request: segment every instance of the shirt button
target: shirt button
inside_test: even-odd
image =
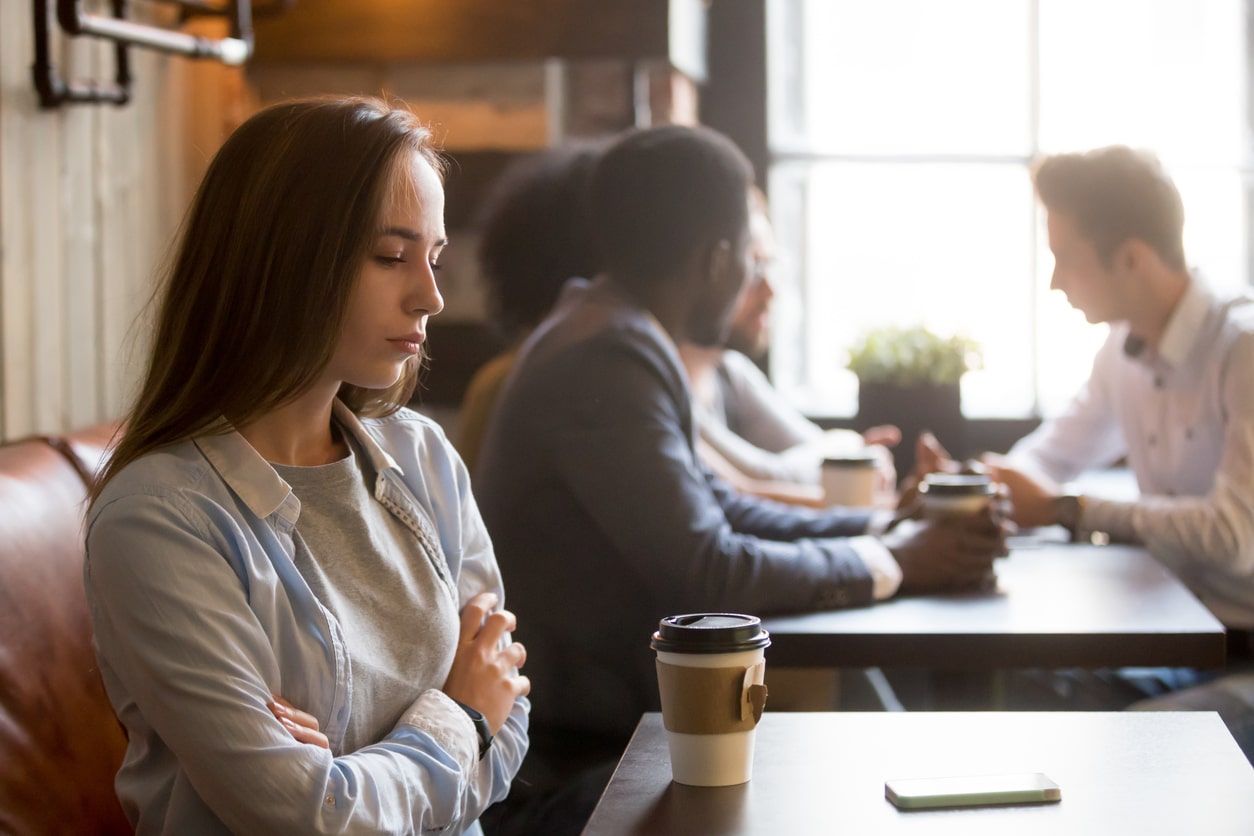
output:
[[[1156,435],[1150,435],[1147,440],[1147,443],[1151,446],[1156,446],[1157,440]]]
[[[1186,428],[1185,435],[1186,439],[1191,440],[1193,437],[1193,428]]]
[[[1160,376],[1156,376],[1154,379],[1154,386],[1159,389],[1163,388],[1164,384],[1164,379]]]

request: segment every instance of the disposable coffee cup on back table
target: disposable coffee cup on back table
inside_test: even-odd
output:
[[[995,493],[995,488],[988,474],[965,474],[933,473],[926,476],[918,488],[923,501],[923,514],[925,518],[934,520],[958,517],[979,513],[989,505]],[[977,585],[982,589],[991,592],[997,585],[997,574],[990,570]]]
[[[702,613],[664,617],[652,638],[651,646],[657,653],[657,669],[663,721],[667,731],[673,781],[694,786],[728,786],[747,782],[752,777],[755,731],[766,701],[764,650],[771,642],[756,616],[724,613]]]
[[[824,490],[826,504],[830,506],[865,507],[874,505],[874,489],[877,461],[873,453],[865,450],[839,454],[830,454],[824,458],[821,471],[821,483]]]
[[[933,473],[925,476],[919,490],[923,500],[925,517],[934,518],[965,514],[977,513],[987,506],[992,499],[995,489],[988,474],[967,474]]]

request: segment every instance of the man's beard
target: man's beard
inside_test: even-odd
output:
[[[726,349],[737,351],[755,360],[765,353],[769,344],[768,333],[765,329],[760,330],[741,328],[733,326],[724,345]]]

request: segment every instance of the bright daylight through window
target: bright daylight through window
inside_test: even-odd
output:
[[[1053,263],[1027,172],[1036,155],[1119,143],[1152,150],[1160,156],[1182,192],[1186,210],[1185,254],[1216,288],[1241,287],[1251,281],[1248,249],[1250,165],[1247,8],[1240,0],[768,0],[770,141],[772,158],[769,187],[778,240],[772,376],[803,408],[817,415],[849,416],[856,412],[857,379],[844,367],[847,346],[874,325],[924,323],[938,332],[968,334],[983,346],[983,368],[963,378],[963,408],[968,417],[1019,417],[1057,412],[1084,379],[1106,327],[1090,325],[1048,286]]]

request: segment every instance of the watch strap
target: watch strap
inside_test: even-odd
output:
[[[472,721],[479,739],[479,759],[483,757],[491,747],[494,737],[491,732],[490,727],[485,716],[476,709],[460,701],[454,700]]]
[[[1087,498],[1081,493],[1074,491],[1066,491],[1053,499],[1055,515],[1059,524],[1069,532],[1071,542],[1077,542],[1081,540],[1081,526],[1087,506]]]

